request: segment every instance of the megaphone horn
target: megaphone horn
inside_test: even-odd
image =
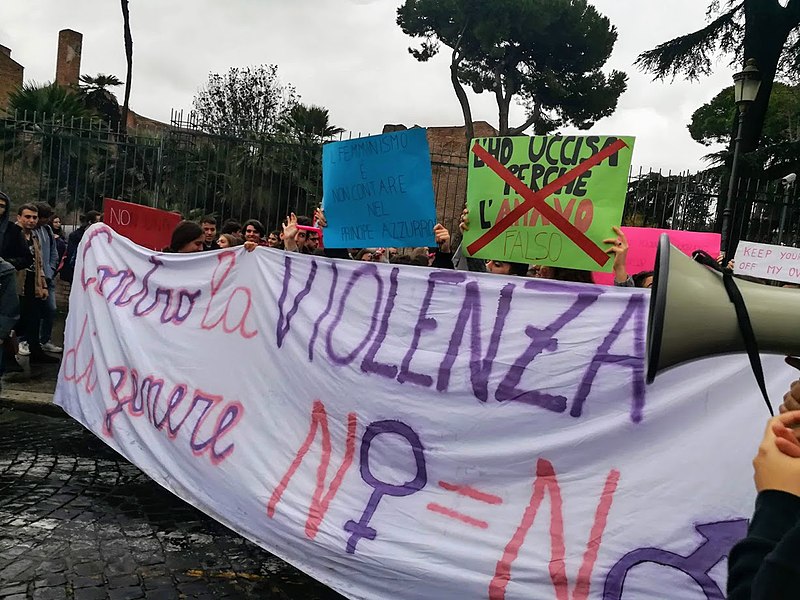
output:
[[[735,307],[724,285],[722,273],[697,263],[670,244],[668,234],[661,234],[657,250],[655,272],[651,293],[647,341],[647,382],[652,383],[658,373],[677,365],[709,356],[746,352],[748,350]],[[736,284],[743,299],[759,352],[793,355],[800,353],[800,319],[797,314],[800,303],[800,292],[794,289],[780,288],[736,279]]]

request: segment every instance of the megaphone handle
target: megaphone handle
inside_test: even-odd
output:
[[[723,270],[722,277],[725,288],[731,301],[734,305],[740,330],[755,378],[771,416],[775,416],[767,393],[764,375],[757,342],[744,300],[733,277],[732,272],[728,270]]]
[[[754,334],[746,305],[735,281],[731,269],[724,268],[707,253],[701,250],[696,250],[692,255],[694,260],[709,267],[721,273],[724,286],[731,302],[734,306],[739,326],[754,376],[767,406],[771,416],[775,416],[768,396],[757,341]]]

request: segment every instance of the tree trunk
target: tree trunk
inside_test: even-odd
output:
[[[122,131],[127,133],[127,128],[131,87],[133,59],[133,44],[130,25],[129,4],[128,0],[121,0],[121,5],[123,17],[125,50],[127,62],[127,72],[125,84],[124,102],[122,112]]]
[[[494,88],[496,100],[498,106],[499,126],[499,136],[505,136],[509,135],[509,116],[510,100],[512,93],[511,89],[504,92],[502,78],[500,72],[499,67],[496,67],[494,73]]]
[[[758,147],[761,137],[771,94],[781,55],[790,33],[798,24],[797,19],[790,18],[791,13],[774,1],[750,0],[745,2],[745,21],[744,60],[755,59],[757,67],[762,74],[762,83],[755,101],[748,108],[744,126],[741,150],[743,154],[754,151]]]
[[[465,132],[467,153],[470,149],[470,143],[474,136],[474,130],[472,116],[468,98],[464,89],[458,78],[458,70],[460,63],[458,45],[453,51],[450,69],[451,73],[451,81],[456,95],[461,107],[465,123]]]

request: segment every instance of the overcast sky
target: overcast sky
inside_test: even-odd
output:
[[[225,72],[229,67],[276,63],[282,80],[294,84],[303,101],[329,107],[332,123],[356,133],[380,133],[385,123],[428,126],[463,125],[460,109],[449,82],[447,56],[418,64],[406,50],[416,42],[403,34],[394,22],[398,0],[130,0],[134,46],[134,64],[131,106],[137,113],[168,122],[171,109],[187,109],[210,72]],[[616,25],[620,36],[608,66],[629,73],[629,87],[613,116],[597,123],[593,133],[637,136],[634,164],[676,170],[703,168],[701,157],[710,151],[692,140],[686,128],[692,112],[731,82],[732,71],[724,59],[713,76],[697,82],[655,82],[632,67],[640,51],[703,25],[706,2],[699,0],[594,0],[594,5]],[[83,74],[112,73],[123,79],[126,71],[119,1],[108,0],[3,0],[0,4],[0,44],[11,47],[13,59],[25,66],[25,79],[41,82],[54,80],[58,30],[68,28],[84,33],[82,69]],[[496,106],[489,94],[471,95],[474,119],[497,124]],[[525,116],[519,108],[513,115],[521,122]]]

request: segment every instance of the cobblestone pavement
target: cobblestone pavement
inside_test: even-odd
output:
[[[96,600],[249,598],[323,600],[343,598],[181,501],[155,483],[72,420],[0,410],[0,599],[5,600]]]

